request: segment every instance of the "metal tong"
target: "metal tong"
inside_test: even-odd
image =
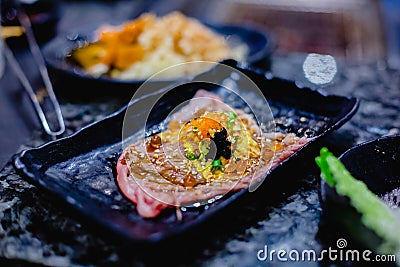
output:
[[[28,43],[30,51],[39,70],[41,78],[43,82],[44,88],[40,88],[46,92],[40,92],[32,86],[17,60],[16,59],[12,51],[8,46],[5,41],[3,43],[5,56],[13,71],[27,92],[32,102],[37,114],[46,133],[51,136],[57,136],[62,134],[65,130],[65,126],[60,106],[54,93],[53,87],[41,52],[38,44],[35,39],[30,20],[27,14],[20,8],[18,8],[17,15],[19,21],[24,30]],[[58,126],[53,130],[48,121],[48,116],[46,116],[45,108],[43,98],[48,96],[53,109],[55,113]]]

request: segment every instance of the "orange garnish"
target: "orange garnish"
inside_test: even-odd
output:
[[[273,141],[271,144],[270,149],[275,152],[276,151],[282,150],[284,147],[282,143],[278,141]]]
[[[192,120],[187,124],[185,126],[188,130],[188,126],[194,133],[195,131],[200,138],[201,139],[214,137],[214,133],[219,131],[223,129],[223,126],[217,121],[213,119],[206,117],[199,117]]]

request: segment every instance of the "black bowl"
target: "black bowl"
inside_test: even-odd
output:
[[[127,80],[117,79],[105,76],[99,77],[94,77],[88,74],[80,67],[67,60],[68,56],[73,49],[82,45],[82,43],[93,42],[95,39],[94,33],[96,28],[81,31],[57,36],[45,45],[42,50],[51,77],[59,94],[70,96],[81,96],[82,92],[100,94],[111,95],[132,96],[133,92],[146,80]],[[239,43],[245,44],[249,47],[249,52],[245,60],[248,63],[260,68],[269,69],[270,65],[270,55],[274,46],[269,35],[253,26],[225,25],[218,25],[206,24],[207,26],[225,37],[232,46],[237,45]],[[176,81],[176,79],[156,81],[165,85]]]
[[[364,182],[370,190],[383,200],[389,207],[398,207],[400,199],[393,190],[400,188],[400,135],[381,137],[375,140],[360,144],[346,151],[339,158],[352,175],[356,178]],[[334,188],[330,187],[324,180],[321,180],[320,189],[320,196],[323,209],[321,234],[324,239],[344,238],[345,237],[349,239],[355,247],[376,250],[383,241],[373,231],[363,225],[361,221],[361,215],[351,206],[347,197],[339,195]],[[383,195],[390,196],[383,199]],[[335,232],[334,236],[331,235]]]

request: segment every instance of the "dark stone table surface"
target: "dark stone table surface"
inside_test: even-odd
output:
[[[257,260],[257,251],[267,245],[276,249],[313,249],[319,252],[325,245],[319,234],[322,209],[318,195],[319,176],[316,167],[309,165],[305,171],[306,175],[299,174],[297,187],[287,194],[283,200],[268,206],[257,205],[257,211],[251,204],[240,209],[241,214],[233,221],[226,222],[226,226],[213,232],[213,236],[198,250],[190,252],[190,243],[187,251],[175,251],[173,247],[163,251],[154,251],[145,256],[135,254],[134,249],[130,250],[93,232],[90,226],[80,223],[77,219],[66,214],[59,205],[54,205],[49,197],[17,175],[9,161],[0,172],[0,266],[140,266],[170,264],[181,266],[191,265],[220,266],[259,266],[268,264]],[[332,82],[322,86],[326,93],[357,97],[361,100],[359,109],[353,118],[338,130],[325,138],[322,143],[338,155],[353,145],[387,135],[400,133],[400,71],[388,69],[382,61],[365,64],[347,62],[337,59],[338,71]],[[60,100],[67,127],[66,136],[96,120],[100,119],[118,109],[125,103],[117,98],[99,98],[89,102],[85,102],[61,97]],[[301,54],[275,55],[271,58],[272,65],[271,70],[274,75],[290,79],[307,87],[318,88],[305,78],[302,65],[307,55]],[[51,140],[43,135],[39,126],[33,123],[32,129],[18,150],[37,146]],[[76,2],[64,8],[64,15],[68,14],[68,18],[60,21],[59,27],[66,27],[68,19],[74,19],[73,12],[78,4],[91,6],[85,3]],[[330,264],[313,262],[292,263],[274,262],[273,266],[324,266]],[[114,4],[115,10],[119,9],[131,15],[135,7],[130,10]]]

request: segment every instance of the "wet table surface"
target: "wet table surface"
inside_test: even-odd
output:
[[[303,172],[292,171],[287,173],[298,182],[287,191],[281,200],[266,205],[260,203],[241,206],[234,220],[227,221],[224,226],[201,235],[192,249],[176,251],[172,245],[162,251],[149,251],[146,256],[134,254],[134,248],[124,247],[92,231],[92,228],[66,213],[47,196],[16,174],[10,162],[10,157],[3,153],[1,159],[5,165],[0,174],[0,266],[130,266],[155,265],[171,263],[178,265],[237,266],[254,266],[266,264],[257,260],[257,252],[266,245],[272,249],[300,250],[313,249],[317,252],[329,245],[321,234],[321,219],[322,211],[318,196],[319,174],[315,164],[304,166]],[[382,63],[359,64],[337,60],[338,71],[332,82],[322,87],[327,93],[356,97],[361,100],[360,108],[353,118],[338,130],[324,139],[321,145],[327,146],[337,155],[356,144],[382,136],[400,133],[400,71],[388,69]],[[14,136],[7,131],[2,132],[2,138],[15,139],[24,141],[14,141],[17,151],[49,142],[50,138],[43,135],[38,123],[29,108],[29,103],[21,89],[15,86],[16,81],[8,69],[0,85],[7,93],[8,101],[15,101],[3,107],[10,117],[15,113],[24,118],[10,126],[15,132]],[[91,102],[86,102],[59,97],[67,128],[65,135],[69,135],[82,127],[119,109],[125,102],[117,98],[93,98]],[[302,68],[306,55],[302,54],[273,55],[271,69],[274,75],[296,81],[308,87],[318,88],[306,79]],[[77,7],[90,9],[94,7],[98,8],[99,21],[112,17],[105,9],[89,3],[77,2],[65,6],[58,26],[60,31],[66,28],[70,20],[75,20]],[[138,7],[133,5],[129,9],[122,5],[112,4],[113,12],[129,17],[138,12]],[[302,266],[321,266],[329,263],[306,262],[297,263],[273,262],[275,266],[297,265]],[[158,6],[159,10],[175,8]],[[19,56],[24,60],[28,60],[23,53]],[[4,119],[2,127],[7,124]]]

